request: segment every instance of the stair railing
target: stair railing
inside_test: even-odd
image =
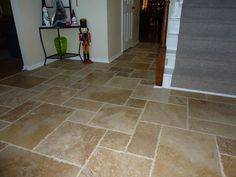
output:
[[[161,39],[159,49],[158,58],[157,56],[156,71],[156,85],[161,86],[162,86],[164,74],[165,65],[166,51],[166,44],[167,34],[168,22],[169,8],[170,0],[164,0],[163,3],[163,18],[162,22]]]

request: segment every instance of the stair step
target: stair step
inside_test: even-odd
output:
[[[217,22],[225,21],[223,22],[231,23],[235,24],[236,23],[235,18],[236,14],[236,10],[232,8],[233,9],[215,8],[209,8],[203,7],[205,8],[191,7],[187,7],[182,9],[182,13],[181,17],[183,20],[187,19],[191,20],[190,19],[194,20],[197,19],[212,21]]]
[[[185,22],[181,22],[180,31],[179,37],[193,39],[209,40],[232,41],[236,42],[236,24],[225,24],[207,23],[203,23]]]
[[[184,0],[183,6],[186,7],[197,7],[195,6],[200,7],[214,7],[214,8],[218,7],[223,8],[221,7],[226,8],[236,8],[236,1],[234,0]]]
[[[175,87],[192,89],[195,90],[205,91],[214,92],[218,93],[235,95],[236,91],[236,84],[231,83],[233,82],[228,82],[212,80],[207,80],[203,78],[194,77],[185,75],[173,75],[172,77],[172,81],[171,85]]]
[[[222,60],[226,62],[236,62],[236,43],[234,42],[221,42],[213,41],[197,40],[181,38],[180,36],[178,43],[177,54],[177,58],[185,58],[202,59],[207,60],[222,61]]]

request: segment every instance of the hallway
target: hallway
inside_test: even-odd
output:
[[[153,88],[155,76],[155,62],[157,55],[157,45],[152,43],[141,43],[130,49],[112,63],[95,63],[91,65],[84,65],[79,61],[67,60],[57,61],[33,71],[19,73],[7,78],[0,80],[0,177],[39,177],[43,176],[50,177],[159,177],[167,176],[178,177],[236,177],[236,99],[157,88]]]

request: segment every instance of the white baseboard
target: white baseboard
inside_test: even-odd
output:
[[[40,67],[44,66],[44,62],[45,61],[41,62],[31,65],[25,65],[23,66],[23,70],[31,71]],[[52,60],[47,60],[47,64],[57,61],[59,59],[54,59]]]

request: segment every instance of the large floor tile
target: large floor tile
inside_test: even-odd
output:
[[[81,82],[83,84],[89,84],[102,85],[104,84],[113,77],[114,74],[110,72],[102,72],[95,71],[91,73],[90,74],[80,81],[78,82]]]
[[[236,104],[236,98],[225,97],[221,96],[209,95],[207,96],[209,101],[215,102],[219,102],[227,104]]]
[[[231,138],[236,138],[236,126],[222,124],[218,123],[203,121],[195,119],[190,119],[189,122],[189,128],[192,130],[194,130],[207,133],[213,134],[221,136],[223,136]]]
[[[62,104],[71,98],[76,94],[76,90],[67,88],[57,87],[53,87],[49,89],[45,92],[36,97],[35,100],[41,101],[49,103],[58,104]]]
[[[128,144],[130,137],[129,135],[122,133],[110,131],[107,131],[106,135],[105,136],[101,142],[100,144],[101,146],[117,150],[122,151],[124,151],[126,147],[127,143]]]
[[[87,123],[94,117],[95,113],[83,110],[78,110],[74,112],[68,119],[69,120],[75,122],[86,124]]]
[[[221,137],[217,137],[217,141],[219,148],[220,153],[222,153],[230,155],[236,156],[236,140],[232,139],[229,139]]]
[[[187,131],[180,130],[168,128],[163,128],[162,135],[161,133],[161,138],[156,161],[154,168],[152,177],[207,177],[221,177],[219,165],[219,161],[217,151],[215,140],[213,136],[204,135]]]
[[[158,137],[160,131],[160,127],[159,126],[147,123],[142,123],[141,121],[137,127],[132,139],[128,147],[127,151],[133,153],[145,156],[152,158],[154,158]]]
[[[102,107],[103,103],[93,101],[89,100],[80,99],[74,98],[73,98],[69,100],[65,103],[64,104],[64,105],[69,106],[75,108],[82,109],[90,111],[96,112]]]
[[[148,57],[141,57],[137,56],[133,58],[131,62],[138,63],[145,63],[149,64],[153,62],[154,60],[154,58]]]
[[[132,69],[143,70],[147,70],[149,66],[149,64],[143,63],[132,63],[124,61],[122,61],[114,65],[114,67],[119,67]]]
[[[46,82],[45,83],[47,84],[56,86],[67,87],[77,82],[80,78],[73,76],[63,75],[59,75],[51,79]]]
[[[224,172],[227,177],[235,177],[236,175],[236,157],[231,157],[223,155],[221,156],[221,160],[223,164]]]
[[[94,119],[89,123],[93,125],[120,131],[129,134],[131,134],[134,130],[135,125],[138,119],[141,112],[142,111],[132,108],[128,108],[128,107],[106,104],[97,114]]]
[[[221,103],[216,103],[205,101],[196,100],[190,99],[189,102],[189,113],[190,117],[198,119],[208,120],[221,123],[232,124],[236,125],[236,105],[225,104]]]
[[[176,105],[165,104],[154,102],[148,102],[141,119],[145,121],[157,123],[167,125],[179,127],[184,128],[186,128],[187,116],[187,110],[185,107]]]
[[[4,121],[1,121],[0,119],[0,130],[1,130],[7,126],[9,125],[9,123]]]
[[[22,89],[15,89],[13,90],[8,92],[2,95],[0,95],[0,105],[6,106],[9,107],[14,107],[18,106],[22,104],[31,98],[36,95],[36,92],[28,90]]]
[[[22,116],[24,115],[35,108],[40,105],[40,103],[33,101],[29,101],[13,109],[7,113],[2,116],[0,116],[0,119],[3,120],[10,122],[12,122],[18,119]]]
[[[46,78],[50,78],[54,77],[59,74],[65,71],[61,70],[63,69],[51,68],[46,67],[42,67],[38,69],[37,69],[31,74],[30,75],[38,77]]]
[[[0,106],[0,116],[4,114],[10,110],[12,109],[9,108],[4,106]]]
[[[108,87],[102,86],[89,85],[88,87],[81,92],[76,95],[76,97],[77,97],[99,101],[111,103],[118,104],[124,104],[130,95],[132,91],[125,89],[121,89]]]
[[[128,106],[138,108],[144,108],[144,107],[146,103],[146,101],[144,100],[130,98],[126,104]]]
[[[187,101],[185,97],[175,96],[171,96],[170,94],[170,90],[166,89],[161,89],[153,88],[153,86],[149,86],[139,85],[136,90],[132,93],[132,97],[135,98],[147,100],[156,101],[166,103],[170,103],[182,105],[186,105],[186,101]]]
[[[206,100],[206,96],[207,97],[205,94],[190,92],[181,91],[177,90],[170,90],[170,94],[176,96],[180,96],[192,98],[202,100]]]
[[[41,78],[32,76],[20,75],[15,75],[15,76],[5,79],[1,81],[0,80],[0,84],[2,84],[12,86],[23,88],[31,88],[47,80],[45,78]]]
[[[54,160],[49,158],[20,149],[13,147],[8,147],[1,152],[0,153],[0,161],[4,163],[0,163],[0,176],[3,177],[76,177],[76,176],[80,169],[78,167],[60,162]]]
[[[38,151],[44,154],[48,155],[74,163],[78,165],[82,166],[88,158],[105,132],[104,130],[93,128],[86,126],[74,123],[69,122],[65,122],[63,125],[52,134],[42,143],[37,147],[36,151]]]
[[[131,75],[130,77],[136,78],[140,78],[145,79],[154,80],[155,78],[155,71],[140,70],[135,70]]]
[[[11,90],[13,89],[10,87],[5,86],[1,85],[0,86],[0,94],[6,93],[7,92]]]
[[[25,116],[24,117],[5,129],[3,130],[5,131],[0,132],[0,139],[11,143],[31,149],[37,145],[42,139],[52,131],[63,121],[69,116],[70,116],[73,111],[72,109],[62,107],[48,104],[43,104],[41,106]]]
[[[90,161],[79,177],[132,177],[148,177],[149,175],[149,171],[151,167],[151,161],[126,154],[122,153],[114,152],[106,149],[98,148],[98,149],[94,154]]]
[[[113,87],[115,87],[129,89],[135,89],[138,84],[140,80],[139,79],[135,79],[122,77],[115,77],[113,78],[105,84],[108,86]]]

